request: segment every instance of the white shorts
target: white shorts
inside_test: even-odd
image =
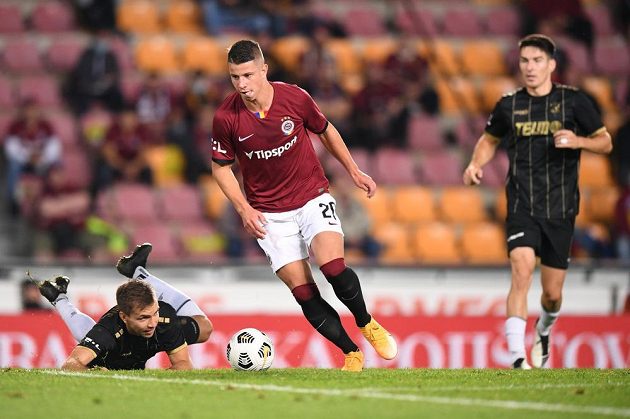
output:
[[[289,263],[308,258],[309,254],[308,250],[314,237],[321,232],[328,231],[337,232],[343,235],[341,224],[336,212],[336,201],[329,193],[325,193],[307,202],[303,207],[290,211],[278,213],[263,213],[267,221],[265,226],[266,234],[265,238],[257,240],[260,246],[266,254],[274,273]]]

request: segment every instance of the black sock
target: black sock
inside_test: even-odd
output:
[[[199,336],[200,331],[199,326],[195,319],[191,317],[187,316],[178,316],[184,335],[186,341],[189,345],[197,343]]]
[[[350,339],[342,325],[338,313],[321,296],[315,284],[306,284],[294,288],[292,292],[297,302],[299,303],[306,318],[309,322],[319,333],[338,347],[346,354],[358,350],[357,345]]]
[[[355,272],[347,266],[341,273],[335,276],[326,276],[327,280],[331,284],[336,295],[342,303],[344,303],[354,316],[357,327],[363,327],[370,322],[371,316],[367,311],[365,302],[362,293],[359,279]]]

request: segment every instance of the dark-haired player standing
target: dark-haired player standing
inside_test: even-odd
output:
[[[228,67],[231,80],[236,92],[226,98],[215,114],[213,126],[212,172],[218,184],[241,217],[246,231],[257,238],[259,244],[267,255],[273,270],[291,291],[310,324],[345,353],[344,371],[359,371],[363,370],[364,356],[343,328],[338,314],[321,296],[313,278],[308,261],[310,249],[318,266],[333,288],[336,295],[354,315],[356,324],[381,357],[393,359],[398,351],[395,340],[367,311],[358,277],[354,271],[345,265],[342,227],[335,209],[335,200],[328,192],[328,183],[307,131],[317,134],[326,148],[344,167],[356,185],[371,197],[377,191],[375,182],[358,168],[337,130],[324,116],[308,93],[297,86],[279,82],[269,82],[266,76],[268,68],[258,42],[242,40],[232,45],[228,53]],[[244,195],[230,167],[237,160],[243,173]]]
[[[576,88],[552,83],[551,75],[556,67],[554,42],[546,35],[532,34],[519,41],[519,66],[525,86],[505,96],[498,101],[475,148],[470,162],[463,175],[463,182],[468,185],[480,184],[483,176],[482,167],[491,160],[501,139],[505,137],[510,163],[506,189],[507,197],[507,243],[512,273],[511,287],[507,299],[507,319],[504,327],[513,368],[529,370],[524,341],[527,313],[527,297],[536,264],[536,255],[541,259],[542,311],[535,325],[535,342],[530,353],[533,366],[544,367],[549,355],[549,332],[558,316],[562,300],[562,290],[568,266],[575,221],[579,206],[578,171],[581,149],[599,153],[611,153],[612,141],[598,113],[587,96]]]

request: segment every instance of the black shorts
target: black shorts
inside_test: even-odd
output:
[[[521,214],[509,214],[507,218],[507,223],[506,230],[508,254],[515,248],[520,247],[531,247],[540,258],[543,265],[560,269],[567,269],[570,261],[570,253],[574,230],[575,218],[563,219],[553,219],[539,218]]]

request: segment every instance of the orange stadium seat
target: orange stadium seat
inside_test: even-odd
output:
[[[481,192],[478,187],[454,186],[443,189],[441,195],[438,200],[438,206],[441,219],[448,222],[461,223],[471,223],[485,221],[487,217]]]
[[[304,53],[309,47],[309,42],[304,36],[287,36],[276,39],[271,46],[271,51],[280,63],[282,65],[288,70],[294,72],[299,68],[300,60]]]
[[[141,33],[156,33],[161,31],[160,17],[158,7],[153,1],[147,0],[125,0],[117,7],[117,25],[120,30],[128,32]]]
[[[435,221],[437,217],[436,214],[435,203],[432,189],[421,186],[407,186],[393,189],[392,194],[392,213],[394,220],[403,223],[419,223]]]
[[[356,189],[355,197],[363,206],[369,215],[371,220],[376,224],[386,223],[392,219],[392,203],[391,190],[386,186],[379,186],[377,193],[371,198],[367,198],[364,191]]]
[[[203,196],[205,213],[210,219],[215,220],[219,219],[223,214],[228,204],[231,205],[212,176],[208,175],[209,176],[202,176],[199,181]]]
[[[415,260],[412,250],[409,234],[409,230],[402,224],[392,222],[388,223],[379,223],[374,226],[373,231],[375,239],[383,245],[384,249],[379,257],[379,261],[383,263],[404,264],[409,263],[413,263]]]
[[[361,54],[364,61],[369,64],[375,63],[380,64],[384,63],[387,58],[396,50],[398,44],[394,39],[387,37],[388,38],[381,37],[379,38],[370,38],[365,40],[365,43],[362,49]]]
[[[497,43],[492,41],[468,41],[462,46],[461,55],[462,66],[465,72],[470,75],[489,76],[498,76],[506,74],[507,70],[504,59],[504,55]]]
[[[449,80],[442,78],[438,78],[435,83],[435,87],[439,97],[440,105],[440,110],[444,113],[449,114],[466,113],[478,113],[481,109],[477,91],[475,87],[471,81],[462,77],[454,77]]]
[[[614,186],[609,186],[607,187],[593,188],[588,191],[588,193],[584,193],[582,197],[588,214],[591,221],[613,224],[615,216],[615,208],[619,195],[619,190]]]
[[[487,78],[483,81],[480,89],[482,108],[485,113],[489,113],[493,110],[496,103],[503,95],[516,89],[518,85],[514,79],[509,77],[495,77],[491,78]]]
[[[455,230],[452,225],[440,222],[435,222],[420,225],[415,231],[412,238],[415,250],[415,254],[421,263],[426,264],[458,264],[462,260],[457,243],[457,238]]]
[[[356,51],[351,41],[347,39],[332,39],[327,42],[325,48],[334,56],[338,70],[343,73],[358,74],[362,68],[362,64]]]
[[[580,187],[603,187],[612,186],[614,183],[612,176],[609,159],[606,156],[585,151],[582,151],[581,155],[579,171],[579,183]]]
[[[224,74],[227,68],[225,51],[221,49],[219,45],[210,37],[191,38],[186,44],[183,53],[183,68],[186,70],[199,70],[209,74],[215,75]]]
[[[444,41],[434,41],[430,42],[424,42],[419,44],[419,54],[426,59],[429,64],[429,68],[434,75],[442,77],[453,76],[460,74],[461,70],[455,49],[454,48],[451,43]]]
[[[614,97],[613,91],[610,80],[604,77],[589,76],[591,77],[584,77],[581,83],[581,87],[595,98],[600,107],[605,111],[612,110],[616,110],[617,106]]]
[[[162,37],[153,37],[139,42],[136,47],[136,59],[139,68],[145,71],[166,73],[178,70],[179,66],[177,54],[174,45],[168,38]]]
[[[181,184],[184,180],[184,171],[186,163],[185,158],[180,148],[174,145],[162,145],[149,148],[146,152],[146,158],[151,169],[154,183],[158,186],[171,186]]]
[[[460,239],[463,258],[466,263],[475,264],[505,264],[507,261],[507,252],[506,239],[503,227],[496,223],[483,222],[464,225]]]
[[[203,32],[201,25],[201,12],[196,2],[191,0],[171,0],[168,4],[165,17],[167,27],[174,32],[199,34]]]

